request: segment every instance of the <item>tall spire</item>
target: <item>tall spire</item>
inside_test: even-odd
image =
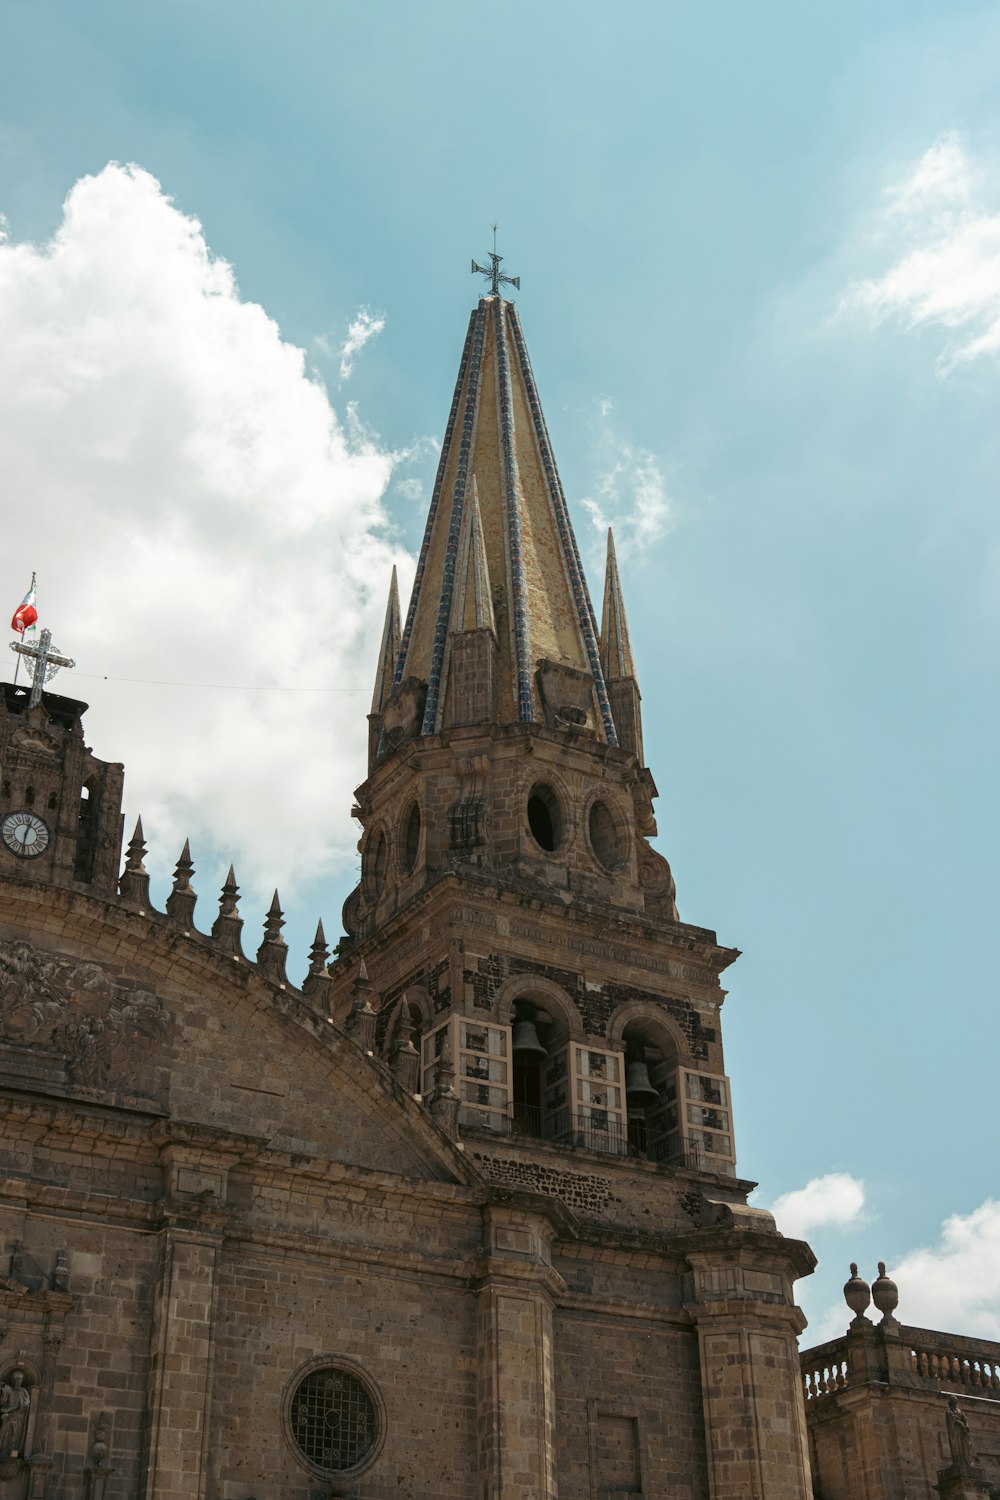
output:
[[[606,682],[627,678],[636,679],[636,674],[618,568],[612,528],[608,527],[607,558],[600,641],[601,662]]]
[[[618,742],[602,668],[596,622],[516,308],[497,293],[481,299],[470,320],[410,602],[395,669],[394,744],[406,737],[437,734],[446,724],[449,636],[475,617],[492,623],[497,642],[496,717],[501,723],[536,722],[586,728],[614,747]]]

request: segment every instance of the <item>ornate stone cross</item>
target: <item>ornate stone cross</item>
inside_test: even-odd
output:
[[[29,700],[29,709],[40,703],[44,685],[60,667],[71,668],[75,666],[75,661],[60,653],[58,649],[52,646],[52,635],[50,630],[46,629],[42,631],[37,645],[28,645],[23,642],[10,642],[10,649],[30,660],[32,673],[32,685]]]

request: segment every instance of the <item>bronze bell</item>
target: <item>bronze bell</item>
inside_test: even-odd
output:
[[[512,1053],[519,1061],[541,1063],[547,1059],[548,1053],[539,1040],[534,1022],[529,1020],[521,1019],[515,1022],[512,1035]]]
[[[638,1108],[644,1108],[658,1103],[660,1096],[650,1080],[647,1063],[638,1059],[627,1063],[626,1070],[626,1097],[629,1105]]]

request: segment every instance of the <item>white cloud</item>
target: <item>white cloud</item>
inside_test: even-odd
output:
[[[672,521],[672,504],[660,462],[654,454],[619,437],[608,421],[615,404],[606,396],[597,400],[598,423],[595,431],[594,458],[597,475],[592,495],[582,498],[581,504],[597,529],[603,565],[603,539],[608,526],[613,526],[618,557],[626,557],[643,551],[666,533]]]
[[[347,380],[352,373],[354,358],[370,340],[379,334],[385,327],[385,315],[372,313],[368,308],[361,308],[348,327],[348,333],[340,349],[340,380]]]
[[[809,1235],[818,1228],[851,1226],[858,1223],[865,1207],[865,1187],[862,1181],[845,1172],[834,1172],[812,1179],[803,1187],[780,1195],[771,1207],[779,1230],[790,1237],[808,1239]]]
[[[211,255],[197,221],[179,212],[147,172],[113,164],[76,184],[66,201],[62,225],[48,244],[0,244],[0,468],[6,493],[3,584],[11,610],[38,569],[40,618],[80,668],[57,678],[52,689],[91,700],[86,737],[100,756],[125,761],[127,817],[141,811],[158,866],[171,865],[184,834],[191,833],[201,891],[232,856],[242,882],[257,893],[278,882],[284,894],[353,855],[349,797],[364,771],[365,711],[391,565],[410,575],[411,563],[387,537],[381,501],[394,461],[351,410],[339,421],[322,384],[308,376],[302,351],[286,343],[264,309],[241,300],[231,267]],[[225,684],[225,690],[144,685],[150,681]]]
[[[910,1250],[889,1272],[899,1287],[900,1304],[897,1316],[906,1324],[1000,1340],[1000,1200],[987,1200],[967,1215],[956,1214],[945,1220],[937,1247]]]
[[[894,318],[911,330],[933,325],[951,334],[940,361],[944,370],[980,355],[1000,352],[1000,179],[991,190],[989,175],[973,161],[958,134],[948,134],[932,145],[908,175],[888,189],[878,225],[878,242],[888,245],[891,262],[880,274],[852,283],[842,301],[839,313],[859,313],[875,323]]]

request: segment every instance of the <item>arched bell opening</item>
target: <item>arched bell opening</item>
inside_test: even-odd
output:
[[[676,1046],[668,1032],[640,1019],[627,1023],[622,1034],[625,1057],[625,1089],[629,1151],[658,1162],[668,1162],[680,1159],[681,1147],[678,1090],[678,1055]]]
[[[529,998],[515,1000],[512,1015],[512,1031],[511,1048],[513,1131],[518,1134],[541,1139],[545,1133],[544,1106],[543,1102],[545,1071],[553,1052],[564,1044],[567,1028],[564,1022],[540,1002]]]

